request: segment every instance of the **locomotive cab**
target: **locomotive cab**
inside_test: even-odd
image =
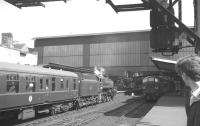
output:
[[[151,101],[151,100],[155,101],[156,100],[162,95],[168,92],[170,88],[170,84],[171,82],[169,77],[167,76],[147,76],[149,77],[145,77],[142,82],[143,84],[142,83],[143,87],[143,92],[147,101]]]
[[[160,88],[159,81],[161,81],[157,78],[152,76],[147,76],[149,77],[145,77],[142,82],[143,84],[142,83],[143,87],[143,92],[147,101],[151,101],[152,100],[154,101],[158,99],[160,95],[160,90],[159,92]]]

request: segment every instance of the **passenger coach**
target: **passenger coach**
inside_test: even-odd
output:
[[[62,110],[66,110],[72,106],[73,102],[78,96],[78,89],[80,81],[78,75],[75,73],[66,71],[56,70],[49,69],[40,67],[25,66],[16,64],[0,63],[0,117],[6,117],[10,115],[17,115],[19,119],[25,119],[35,117],[35,114],[48,110],[53,114],[58,108]]]

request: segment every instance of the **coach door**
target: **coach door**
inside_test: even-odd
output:
[[[39,92],[41,92],[40,95],[39,100],[40,98],[40,101],[44,102],[48,101],[50,93],[50,84],[49,80],[50,82],[49,78],[42,76],[39,78],[39,87],[38,85],[39,89]]]
[[[41,102],[45,102],[46,100],[46,95],[45,84],[45,80],[43,76],[40,76],[38,79],[38,91],[40,92],[39,95],[39,101]]]
[[[77,78],[72,78],[72,82],[73,88],[72,86],[73,89],[72,90],[73,94],[72,92],[73,96],[71,97],[75,97],[74,98],[78,96],[79,84],[79,82]]]

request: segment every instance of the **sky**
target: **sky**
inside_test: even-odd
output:
[[[137,11],[121,12],[117,13],[112,9],[110,5],[105,3],[105,0],[70,0],[65,3],[63,1],[55,2],[45,2],[45,8],[41,7],[25,7],[20,9],[8,3],[3,0],[0,0],[0,33],[7,32],[11,32],[13,35],[13,39],[22,43],[26,43],[28,47],[34,47],[34,43],[33,38],[37,37],[56,36],[84,34],[96,33],[115,32],[142,30],[150,29],[149,22],[149,11]],[[193,0],[183,0],[183,23],[189,26],[193,26],[194,22],[193,5]],[[128,4],[141,3],[141,0],[111,0],[116,4]]]

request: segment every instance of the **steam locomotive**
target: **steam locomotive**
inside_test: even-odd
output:
[[[102,101],[105,102],[113,100],[114,96],[116,95],[116,91],[114,87],[114,82],[110,79],[107,77],[104,77],[100,78],[102,92],[101,97]]]
[[[34,118],[36,115],[44,112],[49,113],[52,115],[61,112],[66,111],[72,108],[78,108],[89,105],[94,104],[101,102],[102,91],[100,82],[98,77],[91,73],[79,73],[67,71],[53,69],[36,66],[27,66],[16,64],[4,63],[0,62],[0,118],[6,118],[10,116],[14,116],[21,120],[29,119],[30,118]]]

